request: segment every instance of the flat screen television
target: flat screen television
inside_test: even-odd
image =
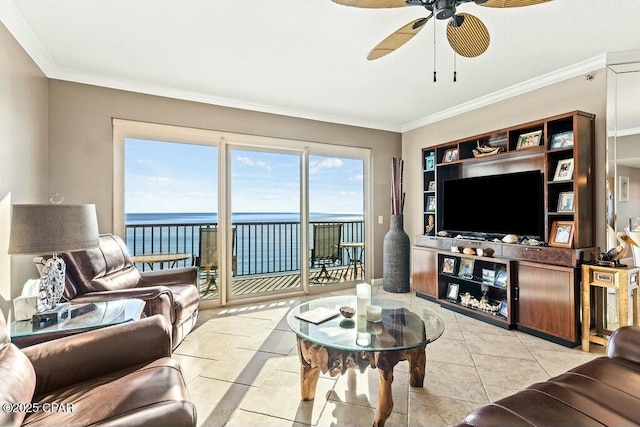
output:
[[[447,180],[443,181],[442,196],[442,229],[448,232],[474,236],[483,235],[501,235],[512,234],[544,240],[544,193],[542,172],[536,170],[523,172]]]

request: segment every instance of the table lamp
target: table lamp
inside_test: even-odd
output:
[[[95,205],[91,204],[76,205],[72,204],[13,204],[11,220],[11,228],[8,254],[53,255],[45,263],[42,271],[38,297],[37,312],[40,313],[55,309],[64,292],[66,267],[62,258],[57,256],[57,253],[96,248],[99,244],[99,237]]]

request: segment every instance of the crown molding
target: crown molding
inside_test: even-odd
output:
[[[606,53],[595,57],[554,71],[517,84],[445,110],[429,116],[406,123],[401,126],[401,131],[404,133],[426,125],[434,123],[443,120],[520,95],[587,73],[606,67]]]
[[[12,1],[8,0],[0,0],[0,21],[4,24],[7,29],[47,77],[56,67],[54,63],[48,54],[24,20],[21,15],[15,7]]]

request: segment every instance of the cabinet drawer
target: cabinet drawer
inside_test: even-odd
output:
[[[439,249],[450,250],[451,246],[451,239],[431,236],[420,235],[416,237],[416,246],[426,247],[430,248]]]
[[[504,245],[502,256],[504,257],[521,260],[538,262],[566,266],[576,266],[577,264],[573,250],[569,249],[549,247],[514,245]]]

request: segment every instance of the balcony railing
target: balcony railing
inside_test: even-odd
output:
[[[240,276],[290,272],[300,270],[301,235],[299,222],[238,222],[231,225],[234,230],[233,254],[236,258],[237,266],[235,276]],[[201,223],[173,224],[154,224],[126,225],[126,242],[132,256],[153,253],[189,253],[194,257],[199,255],[200,227],[216,228],[218,223]],[[364,242],[364,221],[338,221],[334,222],[309,222],[310,249],[313,245],[313,226],[323,224],[342,224],[341,242]],[[344,266],[348,263],[347,255],[344,250],[340,255]],[[187,266],[192,264],[191,260],[178,261],[177,266]],[[150,268],[145,264],[139,265],[143,271]]]

